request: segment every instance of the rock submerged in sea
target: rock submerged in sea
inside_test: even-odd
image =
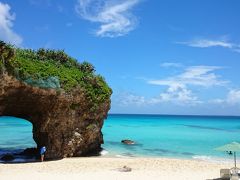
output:
[[[0,160],[5,161],[12,161],[16,158],[11,154],[7,154],[3,155],[0,159]]]
[[[38,156],[39,154],[39,152],[37,148],[28,148],[23,151],[17,154],[17,155],[30,156]]]
[[[129,145],[131,145],[135,144],[135,142],[131,140],[127,139],[123,140],[122,139],[121,143]]]

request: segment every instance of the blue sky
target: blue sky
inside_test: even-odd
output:
[[[62,49],[80,61],[86,60],[94,64],[98,73],[102,74],[113,90],[111,113],[143,113],[166,114],[235,115],[240,115],[240,35],[239,37],[240,27],[239,21],[240,17],[240,1],[236,0],[204,0],[198,1],[184,0],[66,0],[0,0],[0,39],[10,42],[20,47],[37,49],[41,47],[58,49]]]

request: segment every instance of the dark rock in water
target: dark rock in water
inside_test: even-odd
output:
[[[15,159],[13,155],[11,154],[6,154],[2,156],[0,160],[5,161],[13,161]]]
[[[131,140],[126,139],[121,141],[123,144],[131,145],[135,144],[135,142]]]
[[[30,156],[38,156],[39,154],[39,152],[37,148],[28,148],[23,151],[17,154],[17,155]]]

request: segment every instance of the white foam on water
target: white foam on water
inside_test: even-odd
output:
[[[191,157],[194,159],[206,161],[212,160],[212,157],[211,156],[201,155],[195,155]]]
[[[192,159],[203,161],[212,162],[217,163],[215,162],[220,163],[227,163],[231,162],[231,160],[226,158],[227,159],[210,156],[202,155],[196,155],[191,157],[194,158]]]
[[[125,156],[117,154],[116,157],[121,158],[126,158],[128,156]]]
[[[100,153],[101,156],[104,156],[108,154],[109,152],[105,150],[102,150]]]

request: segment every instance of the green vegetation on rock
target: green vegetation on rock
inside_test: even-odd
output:
[[[99,103],[109,99],[111,95],[112,91],[107,84],[102,76],[95,74],[95,69],[90,63],[86,62],[80,63],[75,59],[67,55],[64,51],[60,50],[39,49],[39,50],[24,49],[16,48],[1,41],[0,42],[0,53],[1,57],[0,66],[0,72],[5,70],[10,74],[14,76],[18,79],[24,82],[33,86],[37,86],[43,88],[47,88],[62,89],[66,92],[70,92],[72,90],[76,88],[81,88],[87,96],[90,101],[97,105]]]

